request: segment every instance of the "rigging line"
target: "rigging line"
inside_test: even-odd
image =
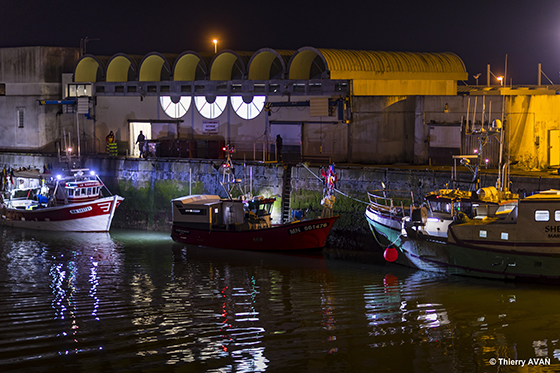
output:
[[[346,197],[352,199],[356,201],[364,204],[369,205],[369,203],[355,198],[348,195],[335,188],[333,189],[340,194],[341,194]],[[311,173],[316,178],[322,182],[323,182],[323,179],[322,179],[317,175],[311,171],[307,165],[303,163],[300,164]]]
[[[396,243],[398,239],[399,240],[401,236],[403,236],[402,234],[398,234],[400,235],[388,246],[386,247],[388,248],[395,244],[395,241]]]

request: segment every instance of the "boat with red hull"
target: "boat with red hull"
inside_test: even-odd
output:
[[[8,187],[4,194],[4,208],[2,212],[2,223],[7,226],[39,230],[82,232],[105,232],[109,231],[115,211],[124,198],[118,195],[104,196],[103,189],[108,190],[99,177],[87,169],[71,169],[64,173],[56,176],[52,174],[42,174],[37,170],[25,170],[15,171],[11,176],[13,183],[8,183]]]
[[[172,200],[173,222],[171,238],[178,243],[218,248],[263,251],[292,251],[320,249],[324,247],[329,232],[339,216],[334,216],[305,220],[300,220],[284,224],[275,225],[270,223],[270,215],[275,198],[256,198],[249,201],[244,201],[240,199],[223,199],[216,195],[191,195]]]

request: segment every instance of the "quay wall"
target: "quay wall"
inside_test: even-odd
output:
[[[84,158],[83,166],[96,171],[112,193],[122,195],[125,199],[114,215],[113,227],[161,231],[171,231],[171,199],[190,194],[209,194],[226,195],[220,183],[224,177],[219,171],[224,160],[114,158],[102,156]],[[433,190],[450,187],[451,170],[445,167],[336,165],[337,181],[337,191],[334,213],[341,216],[329,237],[328,246],[340,249],[363,250],[375,244],[365,220],[364,213],[368,199],[366,191],[382,189],[382,183],[389,189],[405,190],[421,195]],[[287,165],[277,163],[233,162],[236,179],[245,177],[247,190],[252,186],[253,194],[277,198],[274,208],[273,220],[279,222],[283,179]],[[319,178],[321,166],[291,165],[291,187],[290,208],[307,210],[307,217],[318,216],[322,210],[323,183]],[[546,189],[560,189],[560,175],[536,176],[522,174],[511,177],[513,191],[523,195]],[[49,163],[56,169],[62,167],[57,157],[32,154],[0,153],[0,167],[33,167],[41,169]],[[487,186],[496,184],[496,171],[481,172],[481,185]],[[465,170],[457,173],[457,185],[466,186],[473,176]]]

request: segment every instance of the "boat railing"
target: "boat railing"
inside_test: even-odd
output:
[[[371,207],[379,211],[383,211],[392,215],[393,216],[404,216],[412,214],[410,206],[414,204],[414,196],[412,191],[397,191],[377,190],[368,191],[368,197]]]

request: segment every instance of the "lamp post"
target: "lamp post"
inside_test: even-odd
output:
[[[217,53],[217,47],[218,41],[217,39],[213,39],[212,42],[214,43],[215,49],[215,53]]]
[[[503,86],[503,82],[504,78],[503,76],[497,76],[492,72],[488,68],[489,75],[490,73],[493,77],[499,81],[501,86]]]

